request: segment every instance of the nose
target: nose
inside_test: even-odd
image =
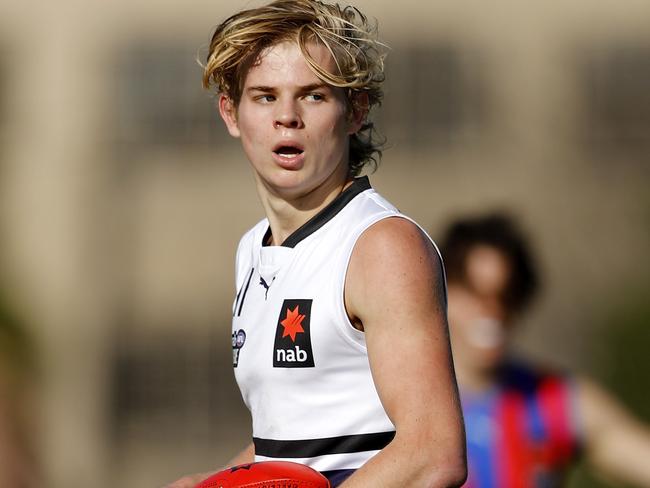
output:
[[[302,127],[303,123],[298,106],[295,101],[291,100],[276,104],[276,111],[274,115],[274,120],[273,124],[275,129],[282,128],[286,128],[297,129]]]

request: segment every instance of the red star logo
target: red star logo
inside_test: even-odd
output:
[[[299,313],[299,308],[297,304],[294,310],[287,309],[286,318],[279,323],[284,327],[284,329],[282,337],[290,336],[292,341],[295,342],[296,334],[305,332],[302,326],[302,322],[305,317],[305,315]]]

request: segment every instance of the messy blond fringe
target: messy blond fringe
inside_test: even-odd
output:
[[[376,27],[355,7],[330,4],[315,0],[277,0],[261,7],[242,11],[228,18],[216,28],[211,41],[203,76],[203,84],[206,89],[214,87],[218,93],[226,94],[237,106],[241,98],[245,75],[264,49],[284,41],[297,42],[308,64],[318,78],[326,83],[346,90],[348,103],[352,109],[368,110],[380,104],[383,96],[385,46],[377,40]],[[366,164],[376,167],[381,156],[381,142],[376,141],[374,124],[367,119],[359,132],[350,137],[350,175],[357,176]],[[319,65],[309,53],[308,44],[316,42],[324,45],[332,55],[338,71],[333,73]]]

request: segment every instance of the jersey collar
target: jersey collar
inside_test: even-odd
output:
[[[280,246],[293,248],[301,241],[319,229],[339,213],[351,200],[364,191],[371,188],[369,180],[367,176],[355,178],[350,186],[349,186],[329,204],[290,235],[286,239]],[[269,225],[263,239],[263,243],[270,242],[271,230]]]

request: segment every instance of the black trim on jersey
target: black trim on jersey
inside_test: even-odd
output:
[[[285,247],[293,248],[301,241],[313,233],[320,228],[335,216],[355,197],[359,194],[371,188],[367,175],[353,180],[352,184],[339,195],[328,205],[313,217],[291,234],[281,245]],[[263,246],[270,242],[271,230],[269,226],[264,236],[262,243]]]
[[[243,285],[242,288],[240,288],[236,296],[236,299],[233,308],[233,318],[236,314],[239,303],[240,296],[243,290]]]
[[[239,307],[237,311],[237,316],[240,316],[242,311],[244,301],[254,272],[254,268],[252,268],[249,274],[248,278],[246,282],[245,288],[243,288],[243,294],[239,303]],[[239,294],[240,294],[242,290],[240,288],[240,292],[238,294],[237,299],[239,299]],[[237,303],[235,307],[237,310]]]
[[[369,451],[380,450],[390,443],[395,435],[395,431],[342,436],[336,437],[300,440],[280,440],[262,439],[253,437],[256,455],[275,458],[306,458],[332,454],[352,453]]]

